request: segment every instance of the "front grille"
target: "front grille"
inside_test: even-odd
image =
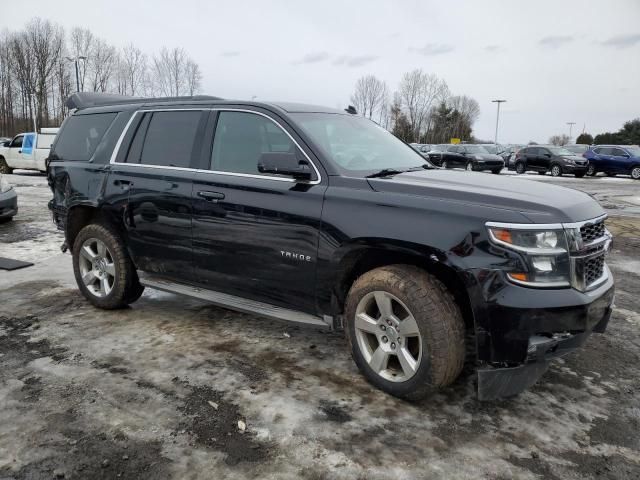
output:
[[[604,273],[604,269],[605,259],[604,254],[596,257],[588,259],[585,263],[584,268],[584,282],[587,287],[594,283],[596,281],[600,279]]]
[[[600,238],[605,235],[605,225],[603,219],[595,223],[588,223],[582,226],[580,229],[581,236],[584,244],[588,244],[595,240]]]

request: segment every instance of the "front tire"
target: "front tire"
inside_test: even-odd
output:
[[[441,164],[441,168],[448,169],[448,165],[447,161],[443,161]]]
[[[494,174],[500,174],[502,170],[502,168],[498,168],[500,169],[493,169],[491,172]]]
[[[353,358],[358,367],[370,383],[391,395],[415,401],[426,396],[432,391],[453,383],[461,372],[465,357],[464,324],[460,311],[451,294],[440,281],[417,267],[406,265],[391,265],[370,271],[358,278],[351,288],[345,305],[346,331]]]
[[[590,164],[589,163],[586,174],[588,176],[594,176],[596,175],[596,171],[594,166]]]
[[[562,169],[559,164],[554,164],[551,168],[551,174],[553,177],[557,177],[562,176]]]
[[[110,229],[100,224],[90,224],[82,229],[74,241],[73,252],[73,263],[74,273],[79,289],[88,301],[98,308],[107,309],[115,309],[122,308],[135,301],[142,295],[144,288],[140,283],[134,266],[120,237]]]
[[[13,173],[13,169],[6,163],[6,160],[2,157],[0,157],[0,174],[11,174]]]

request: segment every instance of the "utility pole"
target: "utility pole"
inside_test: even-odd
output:
[[[36,95],[35,93],[31,93],[29,94],[30,100],[34,101],[33,102],[33,124],[34,132],[37,133],[37,124],[36,120],[37,112],[36,114],[37,108],[37,100]]]
[[[79,80],[79,76],[78,61],[81,60],[86,60],[86,56],[77,56],[75,57],[66,57],[67,60],[75,63],[75,71],[77,92],[80,92]]]
[[[496,99],[491,101],[493,102],[491,103],[497,103],[497,111],[496,122],[495,135],[494,142],[497,146],[498,134],[499,119],[500,109],[500,104],[506,102],[506,100],[502,99]]]
[[[572,130],[573,124],[574,126],[576,122],[567,122],[567,125],[569,125],[569,141],[571,141],[572,137]]]

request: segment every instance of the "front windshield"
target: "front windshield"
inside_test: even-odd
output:
[[[493,154],[497,154],[498,152],[498,148],[494,145],[484,145],[483,148],[489,153]]]
[[[555,155],[561,155],[559,156],[568,155],[574,155],[574,153],[565,148],[561,147],[546,147]]]
[[[467,153],[478,154],[485,154],[489,153],[485,148],[485,147],[478,145],[466,145],[465,148]]]
[[[569,146],[565,146],[565,150],[566,149],[574,153],[583,153],[587,151],[588,150],[588,146],[584,145],[573,145]]]
[[[322,150],[325,155],[337,166],[348,173],[362,172],[366,174],[384,169],[392,169],[403,170],[422,166],[427,163],[424,157],[386,130],[371,121],[359,116],[327,113],[294,113],[290,115]]]

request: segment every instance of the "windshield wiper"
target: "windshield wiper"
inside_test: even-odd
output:
[[[390,176],[406,172],[408,170],[402,170],[391,168],[385,168],[381,170],[366,176],[366,178],[374,178]]]

